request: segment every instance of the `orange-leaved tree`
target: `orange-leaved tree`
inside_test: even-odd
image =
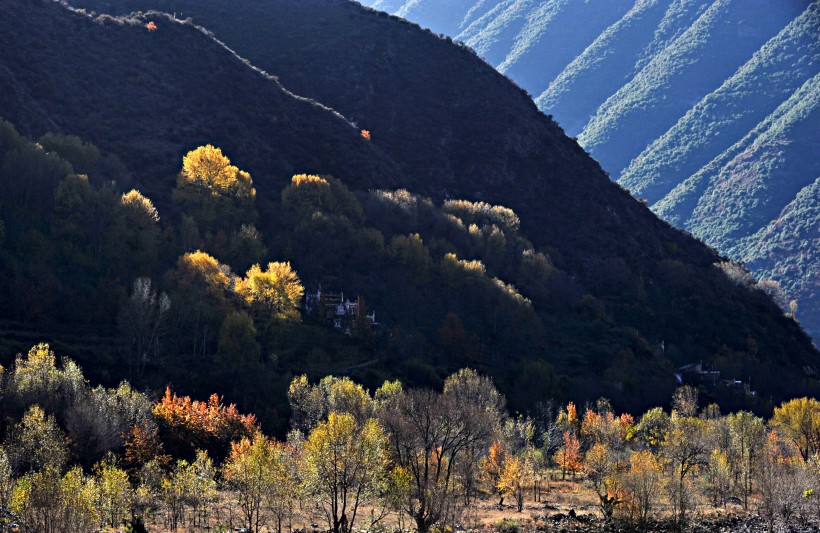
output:
[[[170,453],[176,457],[193,457],[195,450],[200,449],[208,451],[209,455],[218,459],[225,457],[231,442],[254,435],[259,429],[255,415],[242,415],[234,404],[225,406],[217,394],[212,395],[207,402],[193,400],[189,397],[176,396],[168,387],[164,396],[154,407],[153,411],[160,428],[160,434]]]
[[[567,471],[574,476],[581,471],[583,464],[583,457],[581,451],[581,444],[579,438],[567,430],[564,434],[564,443],[553,456],[554,461],[558,464],[562,472],[562,480],[566,478]]]
[[[500,497],[499,506],[503,504],[505,493],[499,486],[500,481],[504,470],[507,457],[507,452],[503,444],[499,441],[494,441],[490,447],[488,454],[481,462],[482,477],[492,491]]]

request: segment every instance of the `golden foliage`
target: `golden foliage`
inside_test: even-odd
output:
[[[120,203],[125,208],[144,217],[147,220],[155,223],[159,221],[160,218],[158,213],[151,200],[144,196],[137,189],[132,189],[132,190],[122,195]]]
[[[224,225],[231,225],[236,222],[246,221],[255,217],[253,206],[256,194],[250,174],[232,165],[229,158],[224,155],[220,149],[207,144],[189,152],[183,157],[183,166],[178,178],[174,196],[176,200],[193,209],[195,217],[200,224],[209,227],[218,221]]]
[[[248,271],[245,278],[237,282],[236,291],[250,307],[262,312],[268,320],[285,321],[292,321],[299,318],[299,306],[305,291],[297,274],[291,267],[290,262],[270,262],[264,272],[258,264],[253,265]]]
[[[785,402],[776,408],[771,422],[772,426],[786,438],[791,440],[797,447],[804,460],[820,451],[820,401],[813,398],[802,397]]]

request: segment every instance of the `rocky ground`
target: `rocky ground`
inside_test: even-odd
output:
[[[680,527],[670,522],[651,522],[642,526],[630,523],[615,521],[608,524],[596,516],[583,513],[573,517],[563,513],[558,513],[535,521],[535,531],[562,533],[667,533],[768,533],[767,523],[762,517],[752,515],[744,516],[697,517],[685,526]],[[779,533],[817,533],[820,529],[820,521],[814,520],[799,521],[794,519],[793,523],[787,524],[776,522],[773,531]],[[521,527],[521,533],[530,529],[530,527]],[[508,530],[501,533],[513,533]]]

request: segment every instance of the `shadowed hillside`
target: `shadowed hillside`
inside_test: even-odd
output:
[[[767,223],[778,225],[777,215],[796,197],[775,194],[763,200],[757,222],[738,234],[727,217],[727,227],[719,230],[720,220],[698,220],[698,212],[685,222],[668,206],[679,203],[682,186],[692,203],[703,189],[690,186],[734,155],[732,147],[770,117],[800,87],[820,71],[818,48],[820,29],[820,3],[803,0],[763,1],[635,0],[618,20],[601,29],[585,48],[566,55],[581,33],[568,37],[562,32],[580,21],[583,31],[598,30],[603,9],[590,14],[591,2],[470,1],[445,13],[424,2],[368,2],[376,8],[384,9],[464,41],[497,68],[537,95],[535,102],[583,145],[611,176],[638,198],[647,199],[653,210],[735,259],[743,261],[755,254],[747,249],[749,237]],[[753,272],[758,277],[773,275],[791,298],[802,302],[797,315],[813,334],[818,335],[815,292],[795,289],[806,284],[794,277],[795,270],[760,270]],[[813,178],[815,157],[809,156],[790,162],[793,170],[777,176],[783,190],[794,194]],[[804,138],[781,138],[786,143],[810,143],[817,152],[818,121],[787,132]],[[748,171],[764,173],[760,180],[772,180],[771,167],[765,160],[748,160]],[[732,204],[731,187],[717,190],[702,202]],[[778,261],[793,262],[786,249],[777,247]],[[569,16],[574,22],[555,25],[558,16]],[[546,41],[532,28],[545,28]],[[755,202],[761,201],[769,188],[755,195]],[[761,158],[766,152],[758,151],[749,155]],[[734,242],[717,237],[732,234]],[[606,9],[615,9],[616,3],[606,3]]]
[[[15,0],[17,8],[0,13],[8,30],[1,40],[0,64],[13,82],[8,117],[32,138],[47,128],[77,134],[120,157],[134,174],[134,183],[153,198],[174,226],[166,231],[182,233],[181,205],[170,201],[174,178],[186,149],[206,142],[219,143],[238,166],[251,172],[257,192],[258,224],[271,253],[264,260],[290,260],[306,281],[358,292],[384,313],[385,337],[370,344],[312,334],[311,328],[263,342],[265,368],[282,376],[313,360],[361,371],[371,383],[400,371],[414,383],[436,383],[450,368],[468,361],[499,377],[518,405],[527,408],[529,390],[589,399],[604,392],[618,401],[643,405],[671,391],[674,367],[699,359],[713,361],[725,371],[753,377],[764,397],[814,388],[801,366],[817,364],[818,354],[794,321],[784,315],[756,285],[737,283],[714,265],[722,260],[713,250],[665,224],[618,186],[521,91],[468,50],[407,23],[346,2],[322,1],[253,3],[173,1],[127,3],[119,9],[160,8],[202,24],[253,64],[275,74],[286,89],[324,104],[297,98],[193,25],[152,13],[123,21],[74,13],[56,3]],[[332,192],[331,200],[319,194],[305,207],[280,192],[292,174],[303,171],[336,175],[341,182],[302,177],[288,187],[308,183]],[[204,241],[222,261],[218,235]],[[408,191],[365,192],[372,188],[406,187]],[[83,5],[105,11],[110,4],[87,2]],[[360,135],[359,129],[370,130],[370,141]]]

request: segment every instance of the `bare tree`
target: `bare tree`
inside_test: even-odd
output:
[[[159,339],[162,332],[163,318],[170,308],[170,300],[164,292],[158,295],[152,287],[151,279],[144,277],[135,279],[131,296],[123,303],[118,316],[118,324],[121,331],[129,341],[129,375],[133,376],[133,367],[134,355],[138,359],[140,373],[151,356],[157,354],[159,347]]]
[[[458,463],[470,449],[485,449],[496,435],[504,400],[490,383],[471,371],[463,371],[447,380],[443,394],[428,390],[412,390],[394,395],[380,406],[380,418],[389,435],[389,447],[395,462],[409,473],[411,478],[411,490],[404,504],[405,510],[415,521],[419,533],[427,533],[433,526],[453,516],[461,495],[455,475]]]

